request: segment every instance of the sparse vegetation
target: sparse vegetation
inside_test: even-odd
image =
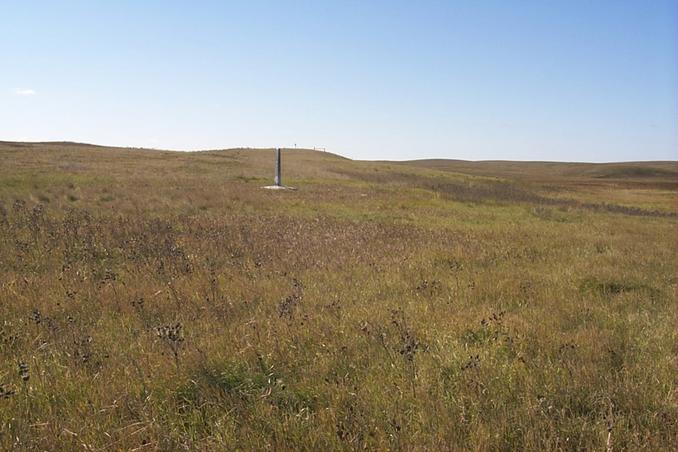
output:
[[[678,195],[676,164],[616,166],[608,173],[594,166],[548,174],[532,167],[518,178],[514,163],[480,167],[355,162],[317,151],[285,151],[285,176],[299,191],[274,193],[259,189],[273,173],[271,152],[242,150],[189,153],[115,149],[82,145],[0,143],[0,449],[80,450],[385,449],[675,450],[678,446]]]

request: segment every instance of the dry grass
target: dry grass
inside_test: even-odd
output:
[[[585,188],[593,179],[491,177],[402,164],[356,162],[313,151],[287,151],[284,171],[298,191],[281,193],[258,189],[271,180],[271,151],[234,150],[191,154],[104,148],[67,144],[20,145],[0,143],[0,300],[0,448],[77,450],[272,449],[601,449],[629,449],[678,449],[678,274],[674,187],[652,185],[653,174],[643,173],[643,196],[612,204],[628,186],[609,178],[596,178],[597,192]]]

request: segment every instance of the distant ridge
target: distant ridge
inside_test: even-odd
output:
[[[119,146],[103,145],[80,142],[64,141],[38,141],[34,142],[8,141],[0,140],[0,146],[19,147],[53,146],[64,147],[68,147],[87,148],[87,147],[112,150],[135,150],[165,152],[188,153],[206,153],[223,152],[246,151],[270,151],[274,149],[270,147],[266,148],[248,147],[219,148],[191,150],[173,150],[157,148],[126,146]],[[349,158],[329,151],[309,148],[296,148],[282,147],[283,151],[291,151],[312,152],[347,160],[352,160]]]
[[[678,161],[648,161],[626,162],[592,163],[579,162],[515,161],[497,160],[475,161],[436,159],[422,159],[399,162],[399,164],[442,171],[502,177],[513,177],[538,179],[555,178],[625,179],[646,180],[659,180],[678,183]]]
[[[109,146],[78,142],[66,141],[44,141],[28,142],[6,141],[0,140],[0,144],[12,146],[21,146],[44,145],[74,146],[86,147],[112,148],[117,146]]]
[[[437,158],[433,159],[420,159],[400,161],[380,160],[365,160],[374,163],[393,164],[437,170],[475,174],[506,176],[533,176],[537,173],[542,176],[555,177],[553,176],[570,177],[577,176],[602,179],[629,178],[644,179],[651,178],[674,179],[678,182],[678,161],[641,161],[596,163],[582,162],[493,160],[480,160],[444,159]],[[191,150],[170,150],[157,148],[126,146],[115,146],[69,141],[41,141],[29,142],[0,140],[0,145],[11,147],[33,147],[48,146],[128,150],[137,150],[163,152],[213,153],[218,152],[249,151],[269,151],[274,148],[241,147]],[[308,148],[282,148],[286,151],[296,151],[316,153],[348,160],[352,159],[332,152]]]

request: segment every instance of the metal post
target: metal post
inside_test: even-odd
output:
[[[280,186],[282,185],[281,174],[281,150],[280,148],[276,148],[275,153],[275,158],[276,162],[275,167],[275,177],[274,182],[275,186]]]

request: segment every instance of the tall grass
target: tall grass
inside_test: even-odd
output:
[[[381,183],[347,176],[347,171],[374,173],[369,164],[340,161],[339,175],[326,185],[313,171],[298,192],[272,194],[258,188],[260,181],[240,179],[240,165],[250,165],[255,176],[267,170],[248,158],[226,167],[202,162],[210,155],[174,156],[128,175],[118,169],[123,165],[139,167],[155,156],[69,150],[73,162],[83,162],[78,178],[63,170],[52,184],[31,186],[32,175],[22,175],[25,159],[40,158],[45,171],[64,160],[56,151],[37,156],[8,154],[0,183],[12,172],[11,184],[0,189],[0,449],[116,450],[245,449],[627,449],[671,450],[678,447],[678,332],[678,249],[675,218],[577,206],[550,206],[526,196],[486,196],[482,178],[475,198],[447,197],[433,186],[441,175],[413,170],[408,183]],[[176,158],[207,171],[185,171]],[[448,184],[461,184],[459,176],[450,174]]]

